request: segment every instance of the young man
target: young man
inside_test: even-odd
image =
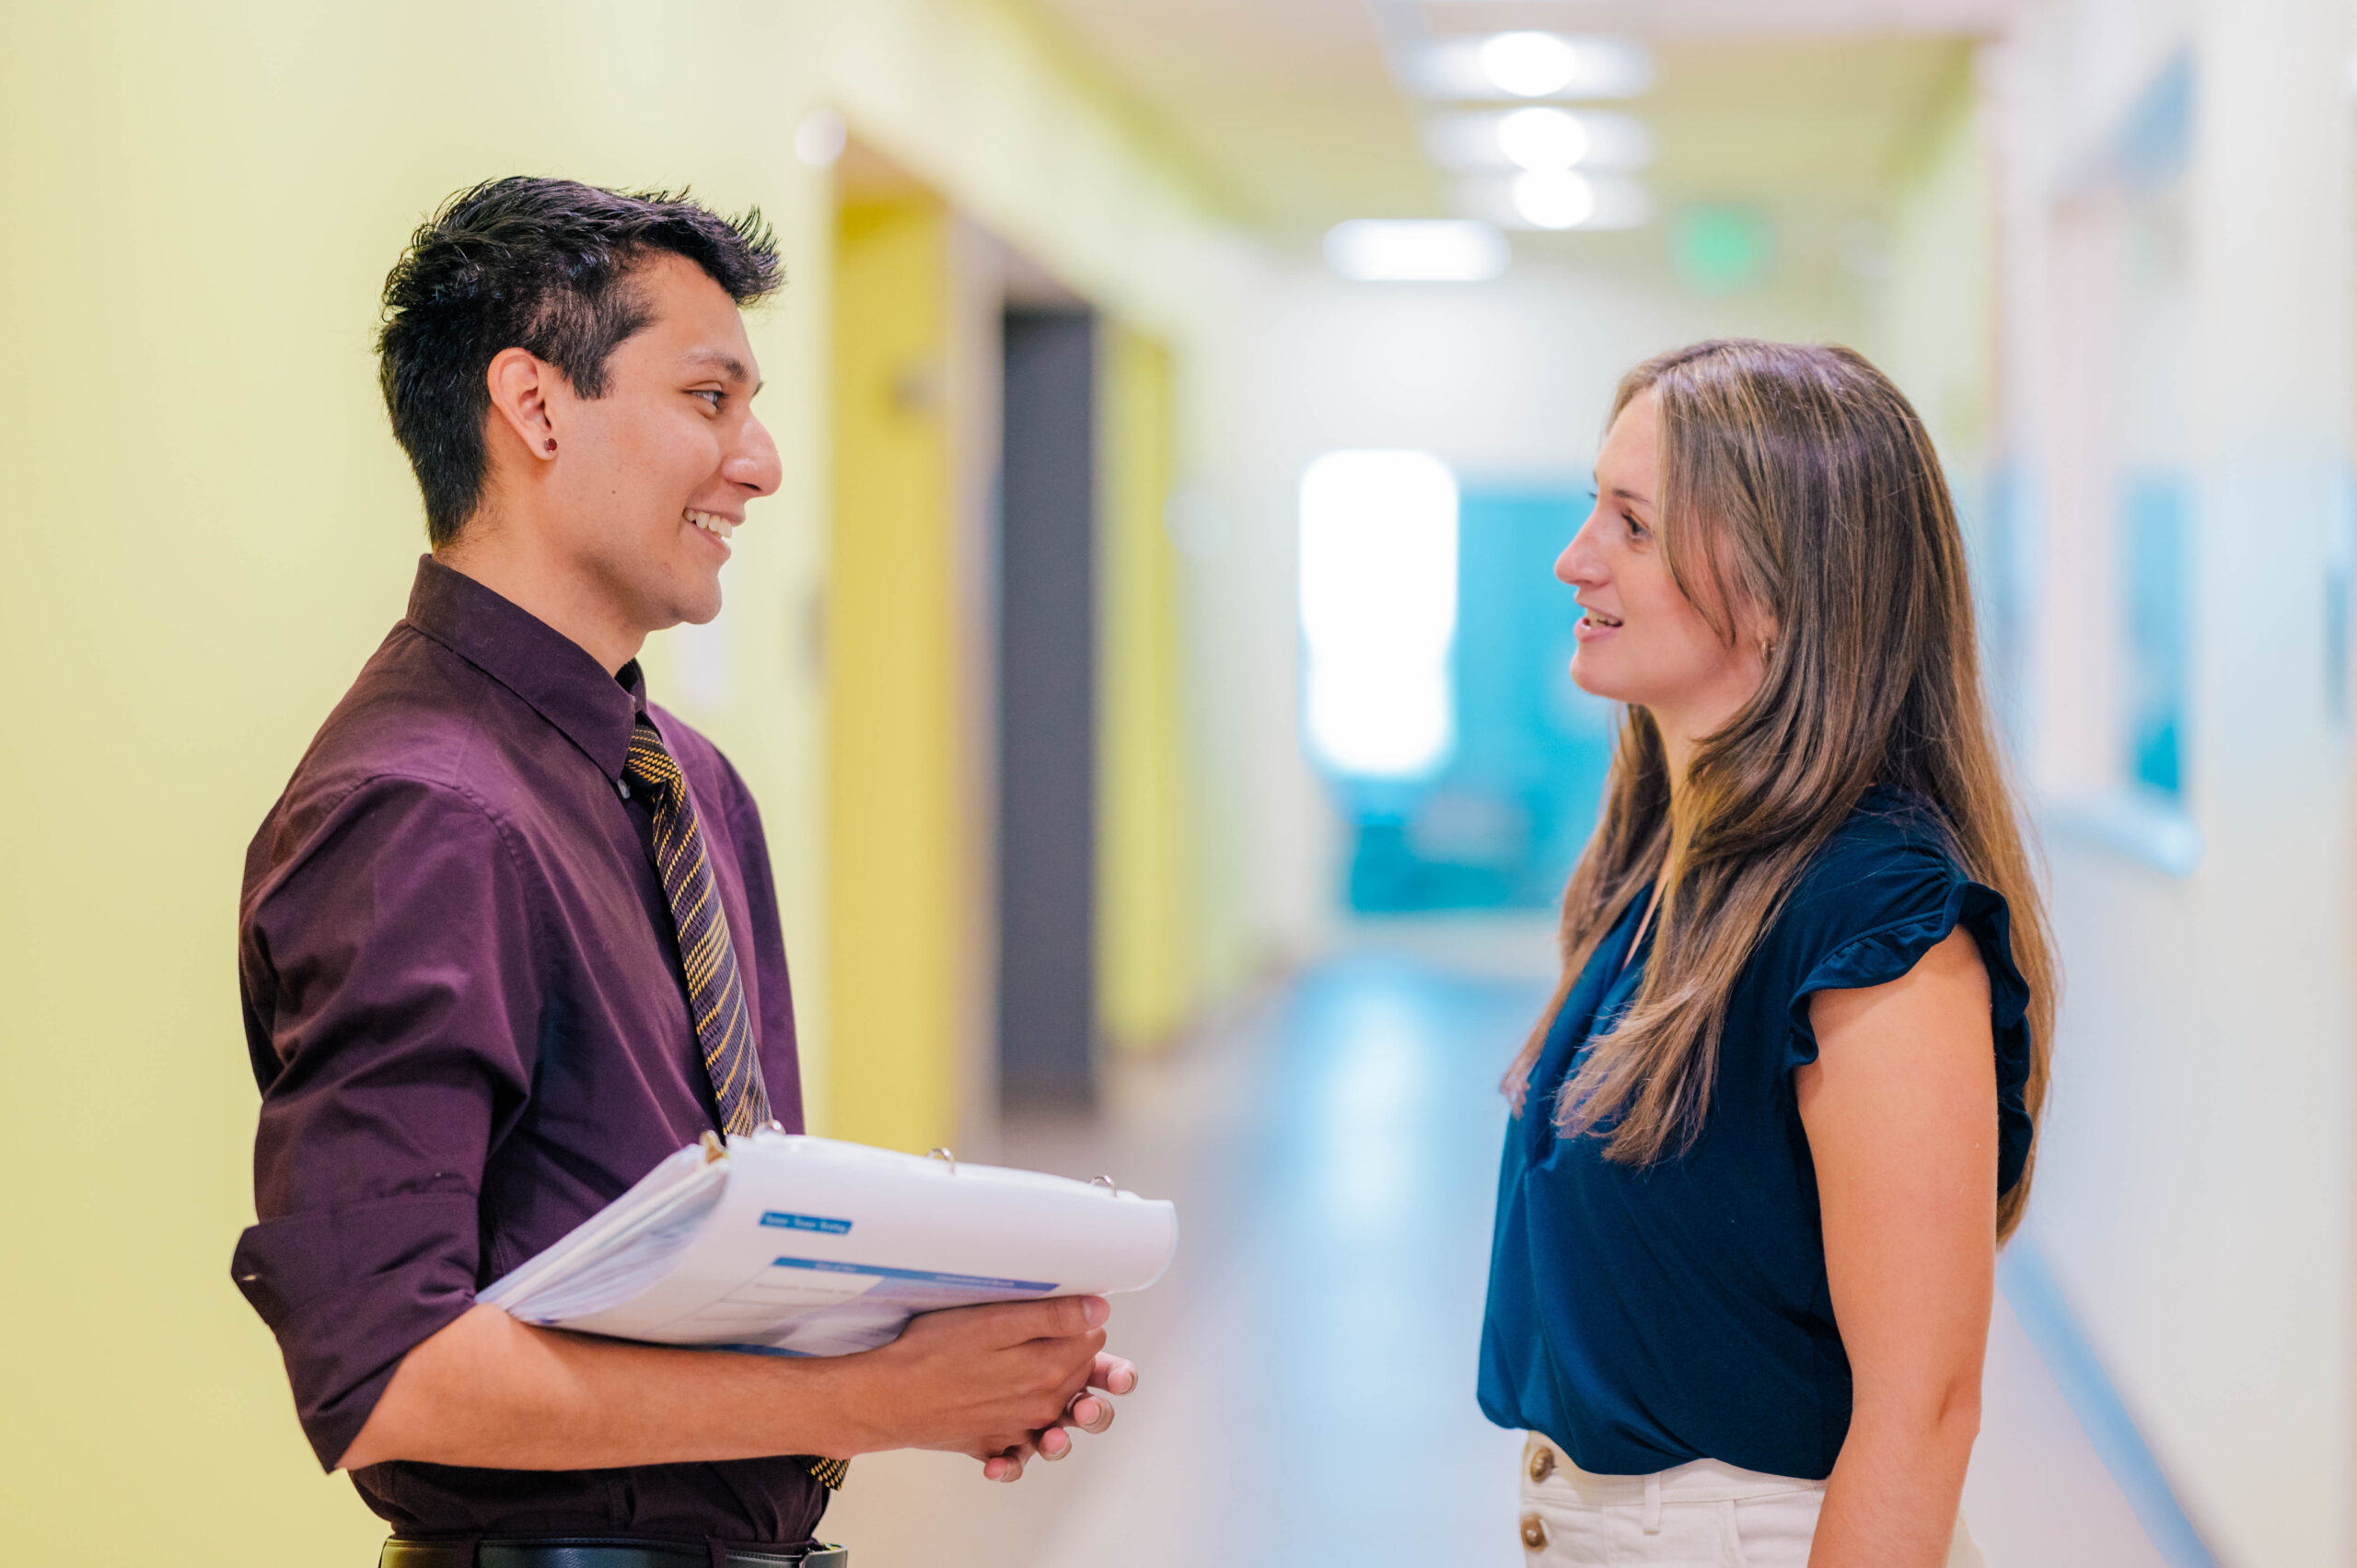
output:
[[[901,1446],[962,1450],[1012,1481],[1028,1456],[1068,1453],[1067,1423],[1099,1432],[1135,1374],[1102,1351],[1105,1303],[1086,1297],[924,1316],[889,1347],[838,1359],[790,1360],[621,1343],[534,1330],[474,1299],[476,1289],[555,1241],[703,1130],[802,1125],[793,1015],[760,816],[727,760],[683,722],[647,702],[635,657],[649,632],[716,615],[730,533],[781,481],[777,450],[749,406],[761,383],[738,310],[778,285],[774,244],[755,214],[733,224],[688,201],[511,178],[462,192],[420,230],[387,282],[380,375],[393,425],[423,488],[433,554],[421,563],[408,609],[321,730],[250,846],[241,905],[239,974],[250,1056],[263,1096],[256,1157],[258,1223],[237,1247],[234,1277],[279,1339],[307,1435],[395,1528],[384,1562],[415,1568],[621,1568],[840,1561],[812,1542],[827,1493],[853,1455]]]

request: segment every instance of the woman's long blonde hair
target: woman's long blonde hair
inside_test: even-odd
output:
[[[1811,859],[1876,783],[1911,792],[1934,807],[1963,870],[2007,900],[2013,956],[2029,988],[2030,1068],[2023,1100],[2035,1124],[2045,1095],[2057,979],[2048,925],[1981,681],[1966,560],[1951,498],[1929,436],[1902,393],[1864,358],[1846,348],[1719,340],[1666,354],[1632,369],[1618,387],[1612,416],[1649,391],[1655,397],[1662,462],[1656,534],[1674,581],[1724,638],[1737,636],[1737,606],[1764,611],[1774,629],[1761,689],[1733,719],[1698,746],[1674,805],[1662,737],[1646,709],[1626,710],[1598,827],[1566,888],[1560,927],[1564,978],[1504,1080],[1518,1110],[1550,1021],[1601,939],[1656,878],[1663,886],[1651,958],[1631,1006],[1590,1048],[1554,1110],[1563,1133],[1604,1137],[1608,1158],[1641,1166],[1685,1150],[1700,1133],[1710,1104],[1724,1017],[1739,973]],[[2028,1168],[1999,1204],[2000,1239],[2018,1225],[2030,1186]]]

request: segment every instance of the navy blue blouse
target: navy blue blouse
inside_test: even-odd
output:
[[[1932,811],[1913,796],[1876,787],[1813,861],[1731,992],[1713,1102],[1693,1147],[1645,1168],[1606,1161],[1600,1138],[1559,1138],[1552,1121],[1560,1089],[1593,1035],[1607,1032],[1639,986],[1651,942],[1629,953],[1645,900],[1638,899],[1597,947],[1551,1024],[1521,1112],[1509,1123],[1503,1157],[1479,1380],[1480,1408],[1498,1425],[1542,1432],[1591,1473],[1641,1475],[1705,1458],[1765,1473],[1817,1480],[1829,1474],[1851,1422],[1851,1373],[1829,1299],[1814,1166],[1793,1086],[1793,1070],[1817,1057],[1807,1000],[1816,991],[1868,987],[1898,979],[1960,923],[1974,935],[1990,974],[2000,1110],[1999,1192],[2020,1179],[2033,1132],[2021,1098],[2028,1071],[2027,985],[2012,960],[2005,900],[1962,873]]]

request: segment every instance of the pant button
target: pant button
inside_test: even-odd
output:
[[[1523,1515],[1520,1521],[1520,1539],[1525,1548],[1533,1551],[1542,1550],[1548,1545],[1548,1536],[1542,1520],[1536,1513]]]
[[[1555,1456],[1550,1446],[1544,1445],[1535,1446],[1529,1457],[1527,1469],[1529,1479],[1534,1482],[1542,1482],[1551,1474],[1556,1463]]]

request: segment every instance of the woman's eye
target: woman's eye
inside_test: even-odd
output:
[[[1650,537],[1650,529],[1632,516],[1623,513],[1623,519],[1632,539],[1643,540]]]

